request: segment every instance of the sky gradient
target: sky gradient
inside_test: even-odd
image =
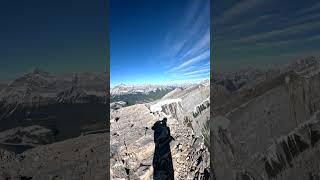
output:
[[[9,81],[37,67],[55,74],[75,72],[106,72],[106,66],[107,30],[107,18],[108,14],[107,1],[103,0],[88,1],[86,0],[60,0],[50,1],[36,0],[22,1],[2,0],[0,3],[0,22],[1,26],[0,31],[0,81]]]
[[[312,55],[319,56],[320,54],[320,2],[316,0],[301,1],[301,0],[240,0],[220,1],[216,0],[213,4],[213,60],[214,71],[220,72],[233,70],[250,66],[261,68],[265,68],[285,64],[292,60],[296,60],[302,57]]]
[[[110,69],[111,87],[120,83],[131,84],[166,84],[174,82],[197,81],[201,79],[208,79],[210,72],[210,11],[209,0],[163,0],[159,1],[149,0],[110,0]]]

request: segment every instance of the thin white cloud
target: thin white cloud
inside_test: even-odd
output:
[[[179,70],[186,67],[186,66],[197,63],[203,60],[210,58],[210,50],[208,50],[200,54],[199,55],[185,61],[181,64],[178,66],[171,69],[170,71],[174,71]]]
[[[273,14],[269,15],[264,15],[256,17],[255,18],[248,21],[244,23],[237,24],[227,28],[228,29],[232,30],[236,30],[250,27],[254,26],[259,23],[261,22],[265,22],[265,20],[275,17],[277,15],[272,15]]]
[[[214,23],[219,26],[219,25],[228,23],[228,21],[232,20],[234,17],[239,16],[245,13],[248,13],[249,10],[253,9],[262,4],[266,0],[242,0],[244,1],[240,1],[233,6],[229,9],[224,12],[221,16],[217,17],[217,19]]]
[[[207,63],[199,65],[191,65],[182,69],[173,71],[168,71],[172,73],[181,74],[186,73],[194,71],[201,69],[208,68],[210,68],[210,62],[207,62]]]
[[[312,35],[312,36],[294,39],[285,40],[268,42],[255,43],[255,45],[253,46],[251,45],[231,47],[227,49],[230,51],[246,51],[259,49],[263,49],[281,47],[286,47],[292,45],[300,44],[304,44],[312,42],[315,42],[320,40],[320,35]]]
[[[190,65],[192,66],[189,66],[185,68],[178,70],[174,71],[170,70],[172,71],[169,70],[169,72],[182,73],[183,73],[187,72],[192,71],[198,68],[198,67],[194,65]]]
[[[228,33],[242,29],[247,29],[254,28],[258,25],[257,24],[271,20],[279,22],[281,21],[288,26],[297,25],[297,24],[306,23],[311,20],[316,20],[320,18],[320,14],[317,12],[320,12],[320,1],[319,3],[315,3],[312,7],[306,8],[301,10],[296,13],[297,17],[298,18],[291,18],[280,16],[277,14],[270,14],[264,15],[257,17],[253,16],[249,17],[248,21],[243,23],[242,21],[239,25],[237,22],[236,22],[229,25],[220,25],[219,28],[215,28],[218,30],[215,34],[215,39],[220,39],[220,35],[228,34]],[[301,15],[308,12],[315,12],[315,13],[303,15]],[[241,2],[237,3],[241,5]],[[225,12],[226,15],[229,12]]]
[[[201,27],[203,27],[207,20],[205,16],[205,14],[201,14],[201,15],[197,17],[197,18],[189,27],[182,30],[180,39],[179,39],[169,46],[171,47],[170,54],[174,56],[175,55],[176,55],[184,49],[189,43],[194,41],[194,37],[198,36],[196,35],[200,33],[201,33],[202,29]],[[209,28],[209,22],[207,22],[208,24],[208,30]],[[210,38],[210,34],[209,32],[209,36]],[[179,37],[179,34],[175,34],[178,35]]]
[[[170,61],[169,65],[165,73],[173,78],[191,78],[185,76],[198,76],[195,71],[198,71],[204,68],[210,66],[208,65],[202,66],[207,62],[203,60],[207,60],[210,56],[210,10],[208,4],[210,0],[193,0],[185,14],[184,19],[177,25],[175,29],[169,32],[165,39],[164,50],[163,50],[167,60],[167,62]]]
[[[233,24],[229,26],[220,26],[220,28],[216,28],[220,31],[217,31],[215,34],[214,32],[215,37],[220,36],[226,34],[230,34],[228,33],[240,30],[255,28],[259,23],[264,23],[269,20],[271,20],[274,18],[279,18],[278,15],[274,14],[270,14],[268,15],[264,15],[256,17],[252,18],[254,19],[249,19],[245,22],[244,22]]]
[[[308,22],[308,21],[318,19],[320,18],[320,14],[309,14],[311,15],[306,15],[300,16],[300,17],[296,19],[289,23],[293,23],[296,24]]]
[[[296,16],[298,17],[289,19],[286,17],[281,17],[275,14],[273,15],[265,15],[255,18],[250,21],[246,23],[240,24],[232,24],[229,26],[221,26],[224,28],[219,30],[214,36],[214,40],[221,42],[216,46],[222,47],[226,44],[229,48],[229,44],[239,46],[239,44],[248,43],[257,43],[257,41],[266,40],[279,36],[293,35],[302,32],[311,31],[320,28],[320,21],[317,22],[318,19],[320,19],[320,13],[314,13],[312,14]],[[271,18],[275,20],[272,20],[278,22],[283,21],[283,28],[277,29],[270,31],[262,32],[258,32],[249,36],[241,36],[237,39],[231,39],[227,36],[231,31],[247,28],[245,29],[256,28],[256,23],[267,20]],[[315,9],[318,6],[316,4],[315,8],[311,9]],[[302,9],[305,11],[307,9]]]
[[[206,16],[209,16],[209,7],[205,6],[204,6],[203,2],[210,2],[207,0],[202,1],[197,0],[193,0],[189,5],[187,9],[184,14],[183,19],[177,26],[177,28],[172,30],[166,35],[165,40],[164,48],[165,50],[165,54],[172,57],[176,56],[192,39],[195,35],[196,35],[202,30],[201,27],[207,22],[209,26],[209,22]]]
[[[310,30],[314,30],[318,28],[320,28],[320,22],[309,22],[311,23],[306,23],[292,26],[281,29],[271,31],[267,32],[258,33],[253,35],[238,39],[239,40],[229,41],[232,43],[256,43],[256,41],[262,40],[275,37],[276,36],[293,34]]]
[[[187,75],[183,76],[184,78],[189,79],[202,77],[206,77],[209,78],[210,74],[210,72],[205,72],[207,73],[202,73]]]
[[[313,4],[311,7],[303,9],[302,10],[297,12],[297,14],[303,14],[312,12],[319,11],[320,9],[320,2],[316,2],[318,3]]]
[[[211,71],[210,70],[210,68],[204,68],[206,69],[202,69],[193,71],[186,73],[182,74],[185,75],[190,75],[201,74],[207,72]]]
[[[320,35],[314,35],[316,36],[311,36],[307,38],[306,37],[306,41],[311,41],[320,40]]]
[[[193,56],[198,52],[203,49],[206,48],[210,47],[210,28],[208,28],[208,30],[203,34],[202,38],[197,41],[194,46],[181,57],[181,59],[183,59],[189,56]]]

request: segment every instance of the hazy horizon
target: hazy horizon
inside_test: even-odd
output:
[[[209,81],[210,81],[210,77],[206,78],[197,79],[187,80],[182,80],[166,82],[151,83],[145,82],[147,83],[125,83],[121,82],[116,84],[110,84],[110,88],[114,88],[116,86],[121,85],[132,86],[136,86],[153,85],[164,85],[162,86],[169,85],[167,86],[174,85],[180,85],[192,83],[197,83],[208,80]]]
[[[43,71],[49,74],[49,75],[56,76],[63,76],[77,74],[82,74],[89,73],[97,75],[105,74],[107,72],[105,71],[106,72],[99,71],[101,72],[95,71],[72,71],[60,72],[56,72],[36,67],[31,67],[33,68],[26,69],[26,71],[21,71],[21,73],[18,73],[10,79],[0,79],[0,84],[4,84],[9,83],[29,73],[31,73],[36,69]],[[107,76],[106,77],[107,79]]]

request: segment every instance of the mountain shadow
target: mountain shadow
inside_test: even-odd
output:
[[[156,180],[173,180],[174,178],[174,171],[173,167],[171,151],[170,146],[170,142],[175,139],[171,136],[170,132],[170,128],[169,128],[166,123],[167,119],[165,117],[162,121],[158,121],[153,125],[152,130],[154,130],[154,137],[155,149],[153,159],[153,168],[154,170],[153,175],[153,179]]]

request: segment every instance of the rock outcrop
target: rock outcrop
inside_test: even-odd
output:
[[[120,101],[116,102],[110,103],[110,109],[116,110],[122,108],[122,107],[126,107],[127,105],[127,103],[123,101]]]
[[[54,133],[49,129],[36,125],[33,126],[23,127],[14,128],[6,131],[0,132],[0,144],[18,144],[16,145],[23,144],[27,144],[32,146],[48,144],[54,142]]]
[[[67,180],[72,179],[79,179],[83,180],[90,179],[99,179],[104,180],[109,178],[108,164],[109,160],[107,156],[107,148],[109,145],[108,139],[109,133],[103,133],[101,134],[93,134],[85,136],[82,136],[53,144],[40,146],[26,151],[21,154],[15,155],[9,152],[0,149],[0,179],[23,179],[25,176],[33,179],[63,179]]]
[[[152,179],[153,173],[152,160],[155,147],[153,139],[153,130],[150,129],[156,121],[165,117],[168,119],[167,124],[170,129],[171,135],[176,139],[170,143],[173,162],[175,179],[209,179],[210,175],[209,154],[208,149],[205,144],[205,139],[204,134],[208,133],[207,122],[209,119],[210,104],[209,99],[209,85],[198,85],[183,89],[176,90],[158,101],[146,104],[139,104],[118,109],[111,112],[111,179]]]
[[[211,141],[212,156],[213,156],[212,162],[216,178],[221,179],[305,179],[312,177],[320,171],[314,169],[320,165],[320,161],[312,161],[311,165],[306,162],[313,156],[318,158],[319,147],[314,143],[318,132],[318,117],[317,113],[320,109],[320,96],[319,92],[320,86],[320,73],[317,61],[311,58],[311,61],[298,61],[299,68],[295,65],[291,66],[276,76],[261,82],[250,88],[243,88],[231,93],[228,100],[222,101],[213,108],[214,114],[213,122],[210,128],[212,132],[210,137]]]

